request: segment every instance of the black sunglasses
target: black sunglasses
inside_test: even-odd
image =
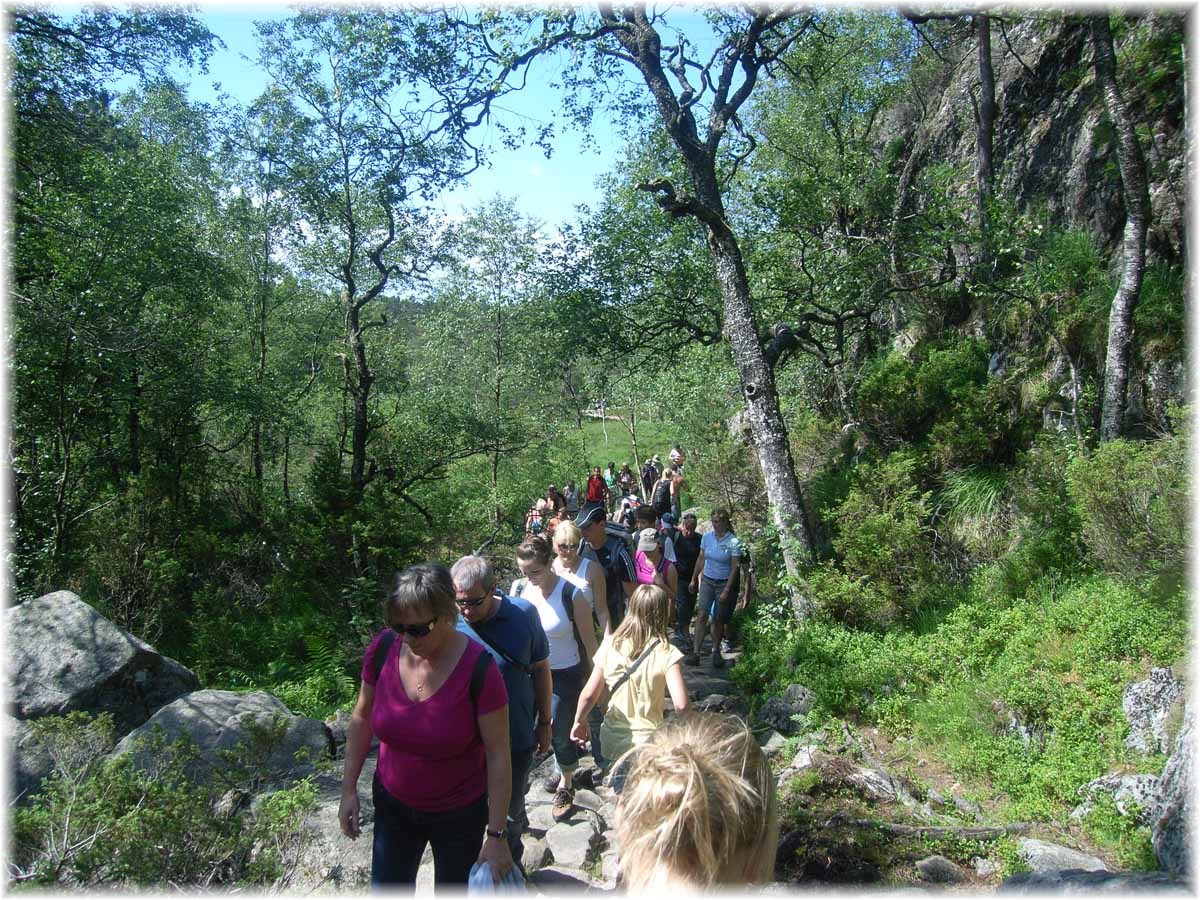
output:
[[[426,624],[409,626],[392,623],[391,628],[399,634],[415,638],[420,638],[428,635],[438,620],[435,618]]]
[[[479,606],[492,596],[490,592],[475,598],[466,598],[456,599],[457,605],[463,609],[471,609]]]

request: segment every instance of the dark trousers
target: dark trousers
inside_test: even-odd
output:
[[[583,671],[580,663],[570,668],[552,670],[552,745],[556,761],[560,771],[565,768],[574,769],[578,762],[579,748],[569,737],[578,703],[578,699],[583,685]]]
[[[414,889],[421,859],[427,844],[432,845],[435,869],[435,884],[466,884],[471,867],[479,856],[488,819],[487,794],[465,807],[441,812],[428,812],[414,809],[391,797],[376,775],[372,786],[375,816],[372,854],[371,889],[404,885]]]
[[[514,861],[521,862],[523,851],[522,836],[529,823],[526,810],[526,797],[529,786],[529,776],[534,754],[534,747],[523,751],[511,751],[512,791],[507,819],[508,842]]]
[[[679,572],[675,602],[676,606],[675,629],[676,634],[682,637],[687,637],[690,633],[690,627],[696,604],[696,593],[690,591],[691,572],[686,574]]]

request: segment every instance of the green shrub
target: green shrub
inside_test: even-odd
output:
[[[1067,478],[1070,494],[1079,509],[1084,540],[1093,558],[1104,571],[1131,577],[1180,573],[1186,563],[1189,480],[1188,440],[1182,435],[1151,442],[1117,440],[1101,445],[1090,458],[1075,458],[1068,469]]]

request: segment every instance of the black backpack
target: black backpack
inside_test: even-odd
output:
[[[654,488],[651,504],[656,512],[660,516],[670,512],[671,511],[670,490],[670,482],[661,479]]]

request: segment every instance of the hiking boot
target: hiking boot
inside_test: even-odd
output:
[[[725,665],[725,661],[719,649],[720,648],[714,648],[712,652],[712,668],[723,668]]]
[[[687,665],[694,666],[700,666],[700,659],[698,653],[693,652],[686,655],[683,660]]]
[[[568,818],[574,807],[573,801],[574,797],[573,791],[564,788],[558,790],[555,794],[551,812],[554,821],[560,822]]]

